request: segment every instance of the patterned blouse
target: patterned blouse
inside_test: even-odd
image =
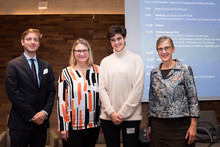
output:
[[[99,126],[100,104],[98,89],[98,84],[99,66],[95,65],[92,65],[90,69],[86,71],[86,75],[76,70],[72,67],[70,66],[62,70],[61,74],[58,80],[58,99],[57,103],[58,119],[58,131],[69,130],[69,125],[72,125],[73,130],[79,130],[96,127]]]
[[[161,64],[155,69],[151,70],[149,97],[149,106],[148,117],[166,118],[191,117],[199,117],[199,106],[196,88],[194,79],[193,72],[190,66],[182,64],[177,60],[175,60],[176,62],[174,67],[169,73],[166,77],[167,78],[163,79],[160,68],[162,64]]]

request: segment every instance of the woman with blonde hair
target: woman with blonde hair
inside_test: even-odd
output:
[[[58,80],[58,104],[57,102],[58,110],[58,125],[61,137],[63,142],[63,146],[68,147],[72,146],[83,147],[94,147],[98,138],[99,132],[99,122],[100,106],[98,84],[99,66],[93,64],[93,60],[92,51],[90,46],[88,42],[83,38],[79,38],[73,45],[69,63],[71,65],[63,69]]]

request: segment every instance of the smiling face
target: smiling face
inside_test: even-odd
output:
[[[157,46],[157,50],[161,60],[162,60],[163,64],[165,62],[169,62],[173,60],[172,58],[172,54],[175,52],[175,48],[174,46],[172,47],[170,42],[168,41],[170,40],[166,40],[162,42]]]
[[[110,41],[111,45],[116,52],[118,52],[122,51],[125,47],[126,36],[125,39],[121,34],[118,34],[114,35],[114,36],[110,38]]]
[[[23,38],[25,39],[21,39],[21,43],[24,48],[24,52],[31,57],[34,57],[32,56],[36,55],[36,51],[37,51],[40,45],[39,37],[37,33],[29,33]]]
[[[77,44],[74,50],[74,55],[76,60],[76,64],[77,63],[83,64],[81,63],[86,64],[87,64],[89,57],[89,50],[86,46],[82,44],[78,44],[78,46]]]

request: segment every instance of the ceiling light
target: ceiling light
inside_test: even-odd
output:
[[[46,1],[40,1],[38,4],[38,9],[47,9],[48,2]]]

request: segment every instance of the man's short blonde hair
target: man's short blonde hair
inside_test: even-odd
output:
[[[39,31],[41,30],[35,29],[30,28],[30,29],[25,30],[22,34],[21,39],[24,40],[25,36],[29,33],[36,33],[38,35],[39,41],[43,36],[43,34]]]

